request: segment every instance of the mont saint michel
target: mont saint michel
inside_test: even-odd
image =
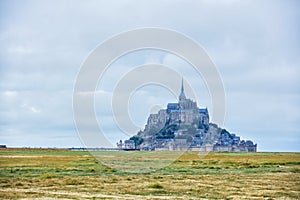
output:
[[[250,140],[244,140],[239,136],[224,129],[213,123],[210,123],[209,112],[207,108],[199,108],[196,102],[186,97],[182,80],[181,86],[181,91],[179,95],[177,103],[168,103],[166,109],[161,109],[155,114],[150,114],[144,129],[140,131],[129,139],[124,141],[120,140],[117,144],[118,148],[126,150],[171,150],[169,151],[178,150],[205,151],[247,152],[257,152],[257,144],[255,144]]]

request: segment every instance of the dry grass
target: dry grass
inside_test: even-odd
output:
[[[276,199],[280,198],[289,199],[298,199],[300,195],[300,153],[212,153],[200,158],[196,152],[187,152],[172,164],[152,173],[140,173],[136,174],[121,172],[103,165],[87,152],[75,152],[64,150],[35,150],[13,149],[13,150],[0,150],[0,193],[2,199],[19,199],[24,198],[29,199],[42,198],[83,199],[202,199],[252,199]],[[163,162],[162,152],[157,152],[158,161]],[[109,154],[113,155],[118,152],[104,152],[105,155]]]

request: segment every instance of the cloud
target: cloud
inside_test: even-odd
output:
[[[41,111],[41,110],[33,106],[30,106],[26,104],[22,104],[24,105],[21,105],[21,107],[30,111],[33,113],[40,113]]]
[[[9,91],[4,91],[3,94],[5,97],[14,97],[18,94],[17,93],[16,91],[11,91],[7,90]]]
[[[19,46],[15,46],[17,47],[12,47],[8,49],[8,53],[15,54],[29,54],[33,53],[33,49],[29,47]]]
[[[77,95],[84,96],[96,95],[100,95],[111,96],[111,92],[109,92],[102,90],[97,90],[95,91],[85,91],[77,92]]]
[[[75,1],[54,2],[50,1],[28,1],[24,2],[8,1],[0,1],[0,40],[1,44],[0,55],[0,140],[9,145],[22,146],[46,146],[50,143],[65,146],[79,145],[73,121],[72,108],[72,95],[74,83],[80,66],[93,48],[109,37],[120,32],[140,27],[160,27],[172,29],[184,33],[202,45],[217,65],[225,85],[227,101],[227,119],[225,126],[243,136],[256,139],[262,145],[261,150],[277,150],[276,145],[280,146],[280,150],[293,149],[299,151],[299,136],[299,91],[300,64],[299,53],[299,1],[237,1],[233,0],[223,1],[151,1],[92,1],[87,2]],[[111,96],[120,78],[137,66],[147,63],[162,63],[179,72],[195,90],[198,105],[211,107],[210,96],[204,82],[189,65],[176,56],[151,50],[131,53],[119,59],[103,74],[96,91],[79,93],[82,96],[95,95],[96,112],[105,119],[106,131],[112,133],[118,130],[113,128],[111,117]],[[164,106],[167,101],[172,101],[171,97],[164,97],[165,92],[150,87],[142,89],[133,96],[131,107],[131,117],[140,127],[145,122],[147,114],[154,104]],[[279,141],[280,133],[289,131],[284,145]],[[277,136],[270,139],[273,132]],[[36,140],[28,140],[32,135]],[[111,136],[116,141],[118,136]]]

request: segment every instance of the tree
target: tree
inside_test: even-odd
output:
[[[135,142],[135,146],[137,147],[143,143],[144,139],[140,137],[135,135],[136,136],[133,136],[129,139],[132,140]]]

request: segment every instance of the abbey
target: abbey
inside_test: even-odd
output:
[[[150,114],[144,130],[140,131],[136,135],[125,141],[123,146],[122,140],[117,144],[119,148],[127,150],[133,149],[148,150],[181,150],[204,151],[233,151],[237,152],[241,151],[252,152],[257,152],[257,145],[249,140],[241,140],[238,135],[229,133],[227,130],[220,128],[215,124],[209,122],[209,113],[207,108],[199,108],[196,102],[186,97],[184,90],[183,80],[181,86],[181,91],[177,103],[168,103],[167,108],[159,110],[158,114]]]
[[[179,103],[168,103],[166,111],[165,109],[160,110],[157,114],[150,114],[145,130],[153,128],[163,128],[163,126],[167,124],[169,125],[171,124],[179,126],[194,126],[200,128],[208,128],[209,124],[209,116],[207,108],[198,108],[197,103],[185,97],[183,81],[181,87],[181,92],[179,96]]]

